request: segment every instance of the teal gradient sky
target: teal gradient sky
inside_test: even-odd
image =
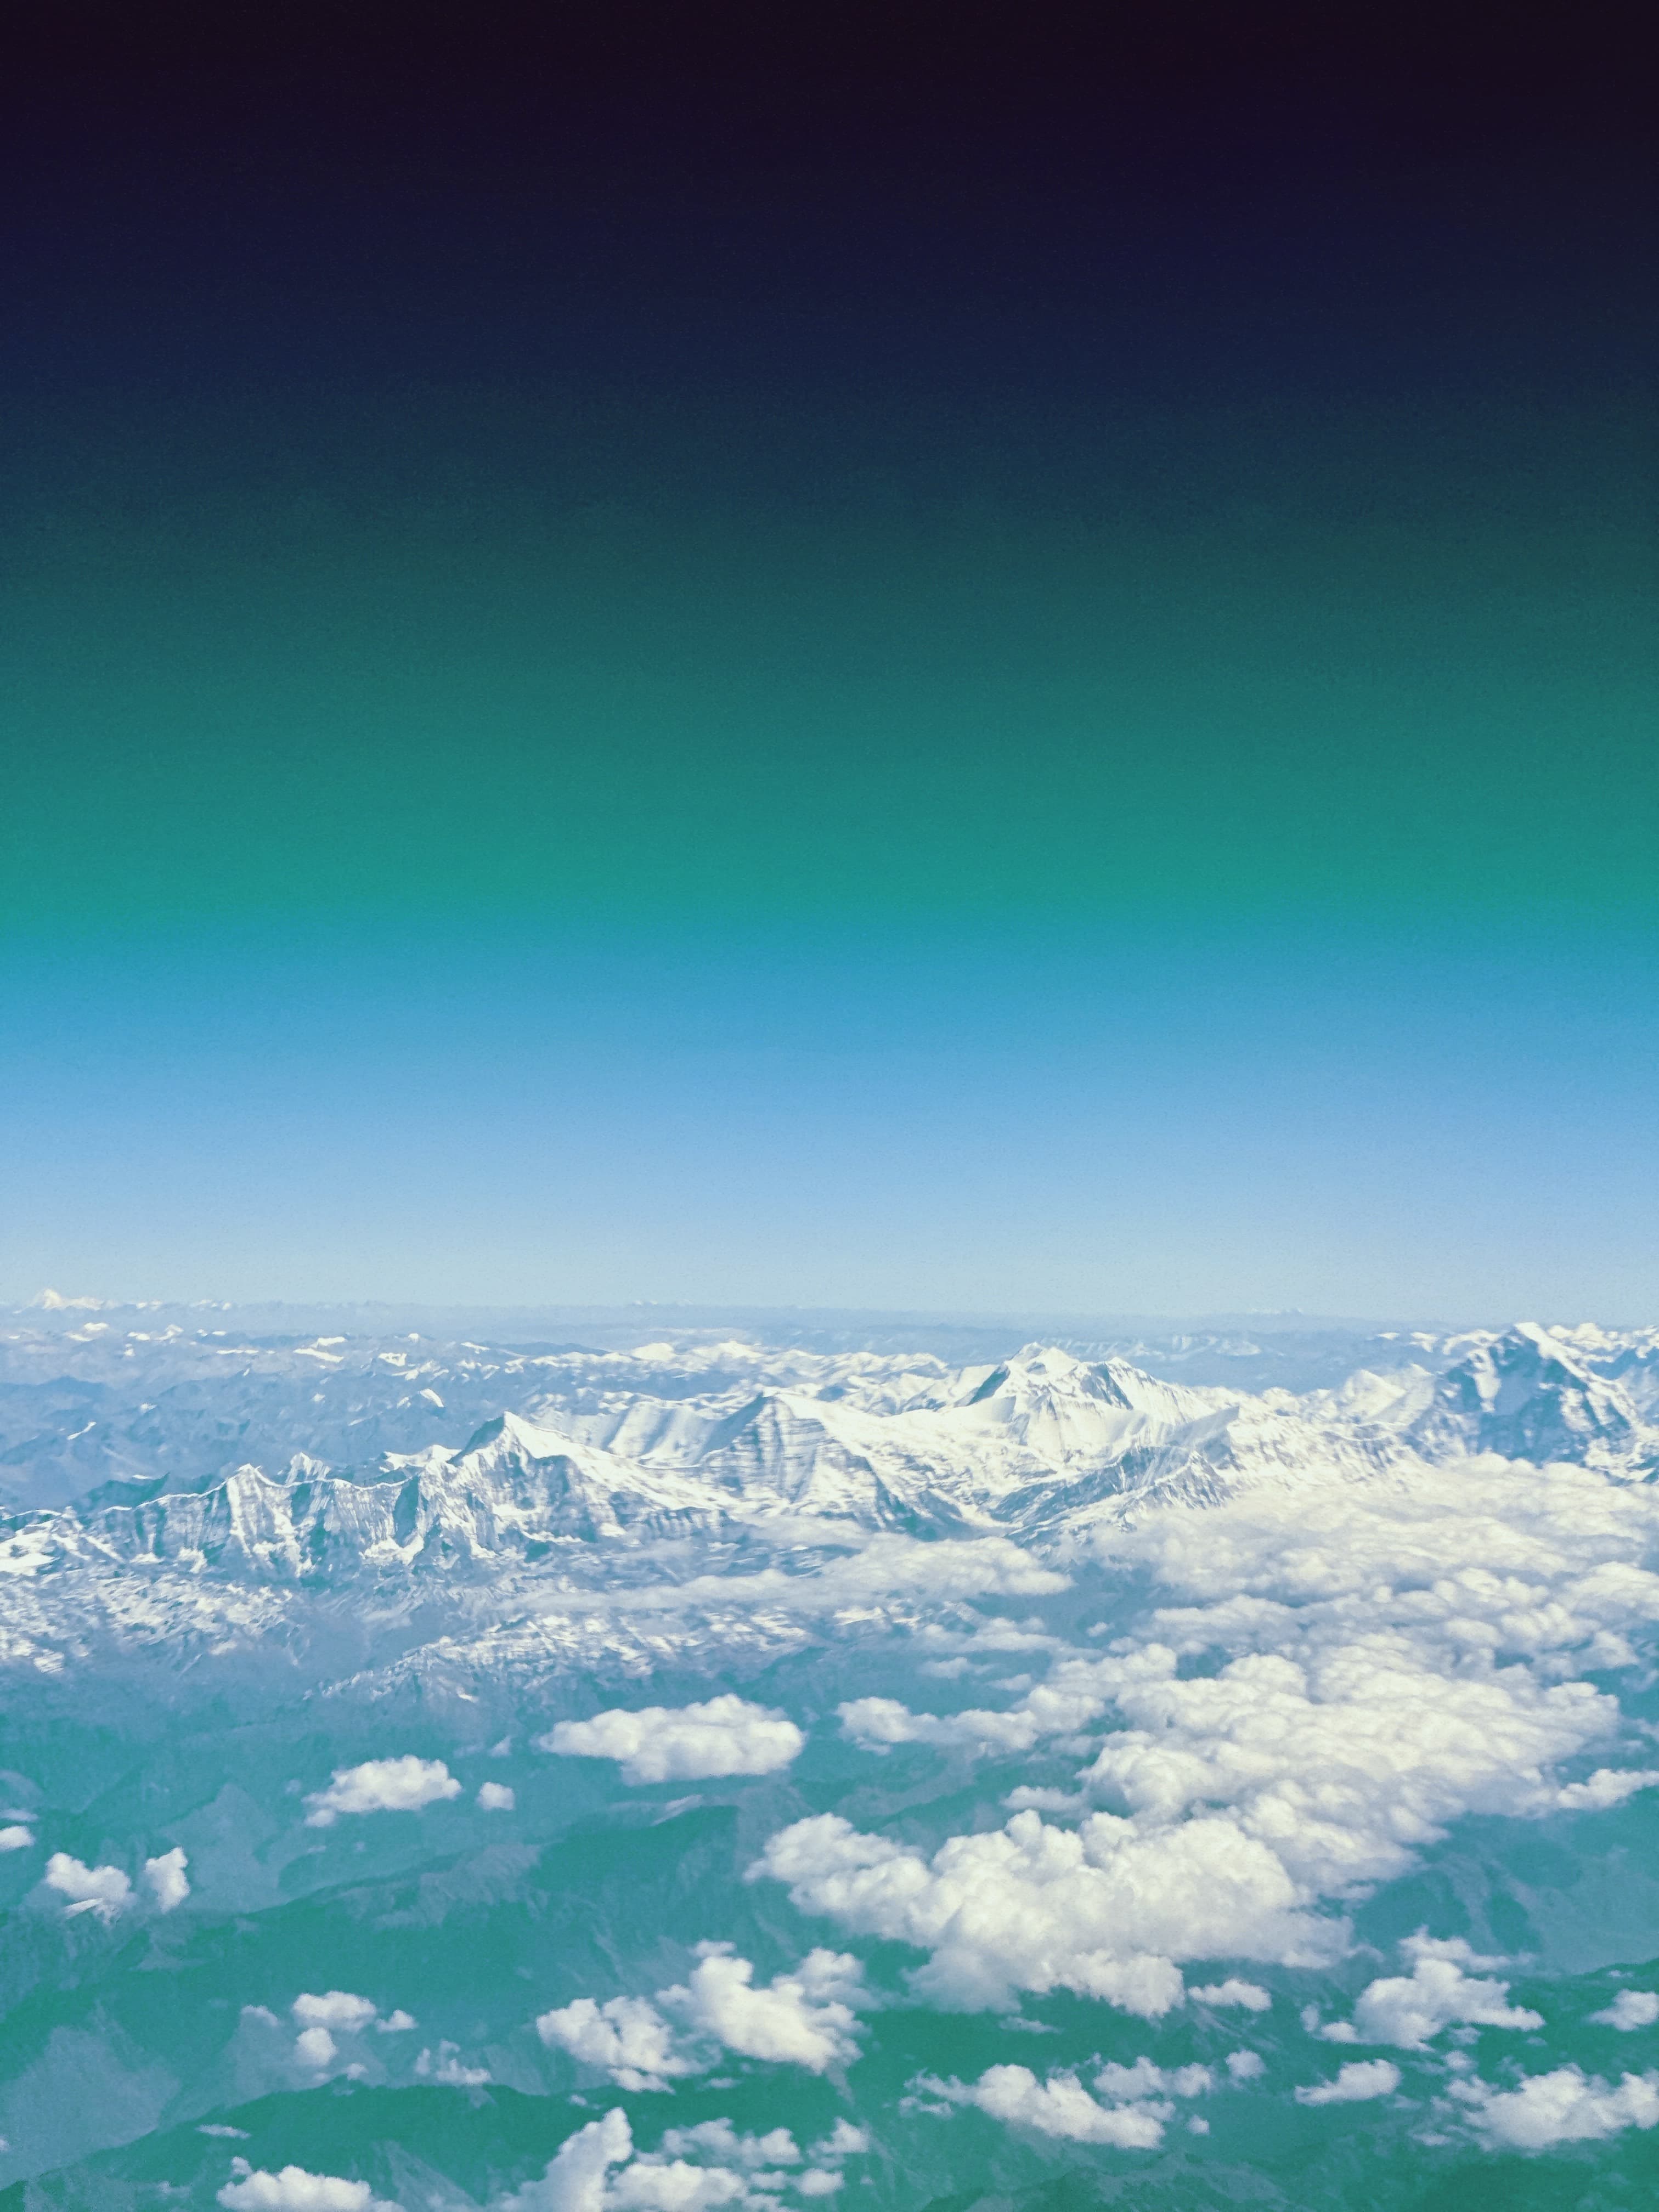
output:
[[[0,1293],[711,1301],[1093,1311],[1273,1308],[1399,1315],[1650,1314],[1656,1304],[1654,410],[1620,240],[1635,204],[1619,130],[1525,149],[1513,120],[1452,123],[1449,149],[1338,132],[1310,147],[1268,100],[1214,175],[1192,161],[1214,93],[1141,56],[1173,151],[1151,200],[1103,167],[1085,193],[1015,156],[1052,141],[1025,116],[985,161],[955,124],[928,143],[961,189],[936,198],[872,144],[840,198],[756,135],[716,174],[689,122],[682,167],[625,191],[598,154],[490,169],[406,88],[429,161],[307,169],[276,93],[239,173],[246,222],[206,226],[182,190],[230,76],[180,93],[135,208],[64,189],[23,252],[24,337],[7,358],[0,981],[6,990]],[[624,117],[651,102],[623,70],[604,82]]]

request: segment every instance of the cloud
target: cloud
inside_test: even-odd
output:
[[[1583,1782],[1562,1786],[1554,1792],[1554,1803],[1562,1809],[1607,1809],[1626,1801],[1630,1796],[1659,1784],[1659,1770],[1611,1770],[1600,1767]]]
[[[1171,1824],[1214,1805],[1227,1806],[1242,1832],[1267,1844],[1304,1896],[1341,1896],[1406,1871],[1419,1847],[1439,1838],[1449,1820],[1468,1810],[1522,1812],[1555,1809],[1556,1794],[1541,1784],[1540,1771],[1617,1724],[1614,1704],[1581,1681],[1541,1683],[1520,1667],[1454,1674],[1437,1666],[1411,1637],[1376,1627],[1326,1649],[1243,1653],[1208,1675],[1180,1676],[1176,1649],[1150,1643],[1128,1656],[1115,1701],[1130,1726],[1109,1736],[1084,1778],[1086,1786],[1146,1823]]]
[[[106,1922],[111,1920],[127,1905],[132,1887],[125,1873],[112,1866],[90,1868],[61,1850],[49,1857],[44,1878],[46,1886],[68,1899],[67,1916],[94,1912]]]
[[[325,2076],[338,2071],[353,2079],[362,2079],[371,2071],[356,2039],[372,2027],[386,2032],[396,2022],[415,2025],[405,2014],[393,2014],[391,2021],[380,2021],[373,2001],[354,1993],[336,1990],[319,1994],[304,1991],[291,2002],[290,2015],[299,2031],[292,2045],[292,2061],[310,2075]],[[243,2017],[264,2028],[279,2027],[275,2016],[262,2007],[244,2008]],[[338,2040],[342,2036],[351,2040],[352,2049],[343,2059]]]
[[[799,2164],[802,2156],[789,2130],[780,2126],[760,2136],[738,2134],[730,2120],[723,2118],[665,2132],[659,2150],[676,2156],[707,2154],[731,2165],[749,2169]]]
[[[308,1795],[305,1802],[310,1808],[305,1825],[314,1827],[330,1826],[343,1814],[356,1815],[380,1811],[411,1811],[459,1796],[462,1784],[450,1774],[444,1762],[407,1755],[362,1763],[352,1768],[336,1770],[328,1788]]]
[[[1586,1784],[1556,1784],[1547,1770],[1619,1729],[1616,1701],[1571,1674],[1607,1662],[1606,1637],[1659,1619],[1659,1578],[1634,1563],[1651,1539],[1652,1503],[1583,1469],[1528,1470],[1473,1464],[1377,1485],[1295,1493],[1289,1528],[1285,1498],[1261,1492],[1207,1512],[1173,1510],[1114,1542],[1121,1559],[1201,1601],[1154,1614],[1150,1640],[1122,1647],[1128,1674],[1116,1701],[1132,1726],[1103,1746],[1091,1781],[1144,1817],[1176,1818],[1185,1808],[1220,1802],[1237,1807],[1243,1826],[1270,1841],[1297,1881],[1337,1898],[1400,1873],[1459,1815],[1472,1811],[1525,1815],[1604,1807],[1651,1781],[1648,1772],[1601,1769]],[[1202,1652],[1237,1655],[1188,1680],[1146,1671],[1159,1640],[1171,1661]]]
[[[380,2033],[402,2033],[415,2029],[419,2024],[411,2014],[401,2008],[396,2008],[388,2016],[375,2022],[376,2032]]]
[[[538,1747],[558,1755],[615,1759],[620,1762],[623,1780],[637,1784],[732,1775],[768,1773],[788,1765],[805,1747],[801,1731],[783,1715],[729,1694],[678,1709],[608,1710],[586,1721],[561,1723],[537,1741]]]
[[[1225,1817],[1197,1818],[1147,1834],[1129,1820],[1093,1814],[1075,1832],[1046,1824],[1029,1808],[1014,1815],[1001,1831],[952,1838],[931,1857],[884,1837],[861,1834],[837,1814],[811,1817],[774,1835],[748,1875],[784,1881],[798,1909],[830,1915],[851,1929],[929,1950],[930,1963],[911,1978],[920,1996],[955,2008],[1010,2008],[1015,1990],[1067,1988],[1150,2018],[1162,2015],[1183,1998],[1177,1957],[1242,1954],[1303,1965],[1328,1964],[1342,1947],[1340,1927],[1313,1919],[1276,1856]]]
[[[808,2155],[817,2160],[836,2159],[866,2154],[872,2145],[868,2131],[841,2118],[836,2120],[829,2136],[811,2147]]]
[[[973,2084],[923,2077],[922,2086],[953,2103],[970,2106],[1006,2124],[1024,2127],[1048,2136],[1078,2142],[1111,2144],[1123,2148],[1155,2149],[1161,2144],[1170,2107],[1137,2104],[1110,2107],[1097,2103],[1072,2072],[1054,2072],[1042,2083],[1024,2066],[1007,2064],[991,2067]]]
[[[1568,2065],[1545,2075],[1530,2077],[1512,2091],[1500,2091],[1478,2081],[1454,2082],[1450,2094],[1463,2104],[1472,2126],[1489,2148],[1528,2151],[1543,2149],[1563,2142],[1604,2139],[1632,2126],[1646,2130],[1659,2122],[1659,2073],[1626,2074],[1616,2088],[1598,2077],[1587,2077],[1577,2065]]]
[[[1439,1942],[1419,1933],[1401,1947],[1413,1961],[1412,1975],[1373,1980],[1356,2002],[1352,2025],[1334,2022],[1320,2032],[1327,2040],[1389,2044],[1405,2049],[1424,2049],[1431,2038],[1455,2023],[1521,2030],[1535,2029],[1544,2025],[1539,2014],[1509,2003],[1507,1983],[1473,1978],[1464,1972],[1465,1966],[1496,1963],[1475,1958],[1462,1938]]]
[[[1591,2022],[1610,2027],[1621,2032],[1629,2032],[1651,2026],[1659,2019],[1659,1992],[1650,1990],[1623,1990],[1617,1993],[1609,2006],[1588,2016]]]
[[[586,1996],[540,2015],[534,2023],[544,2045],[563,2050],[581,2065],[606,2073],[617,2085],[633,2093],[665,2088],[670,2080],[703,2070],[705,2060],[680,2048],[672,2026],[648,1998],[619,1996],[601,2005]]]
[[[167,1914],[185,1901],[191,1892],[186,1875],[188,1859],[182,1847],[175,1847],[166,1853],[146,1860],[143,1874],[159,1911]]]
[[[337,2056],[337,2045],[332,2034],[325,2027],[315,2026],[303,2030],[295,2039],[295,2056],[302,2066],[321,2072],[331,2068]]]
[[[648,1582],[632,1589],[549,1593],[532,1614],[565,1624],[586,1618],[594,1623],[595,1639],[635,1632],[625,1625],[641,1613],[655,1616],[648,1630],[652,1649],[659,1652],[663,1636],[681,1633],[665,1617],[701,1615],[698,1634],[753,1636],[758,1619],[766,1620],[766,1641],[799,1649],[804,1621],[852,1613],[867,1627],[898,1624],[926,1630],[927,1613],[987,1598],[1042,1596],[1070,1588],[1070,1575],[1039,1563],[1013,1541],[1000,1535],[923,1540],[889,1533],[865,1536],[843,1521],[826,1522],[807,1517],[787,1523],[769,1517],[768,1531],[778,1545],[791,1533],[802,1544],[833,1548],[842,1554],[810,1574],[772,1567],[747,1575],[703,1573],[678,1583]],[[1043,1649],[1052,1639],[996,1623],[975,1634],[976,1649]]]
[[[495,2203],[490,2212],[709,2212],[709,2207],[729,2207],[732,2212],[776,2212],[781,2190],[790,2186],[806,2199],[832,2195],[842,2185],[841,2161],[869,2148],[864,2132],[840,2122],[830,2136],[813,2147],[807,2164],[789,2130],[778,2127],[762,2136],[741,2135],[724,2118],[666,2131],[655,2152],[636,2154],[626,2114],[614,2109],[568,2137],[540,2177]]]
[[[471,2089],[481,2087],[492,2079],[488,2069],[465,2066],[459,2057],[459,2046],[450,2040],[441,2041],[435,2054],[424,2047],[416,2058],[413,2070],[416,2075],[443,2085]]]
[[[610,2075],[621,2087],[633,2091],[665,2087],[671,2080],[706,2070],[723,2051],[773,2063],[792,2063],[817,2074],[849,2061],[858,2053],[856,2007],[868,2002],[860,1962],[850,1955],[815,1949],[793,1973],[781,1973],[769,1984],[755,1986],[753,1965],[724,1944],[706,1943],[697,1947],[698,1963],[684,1983],[657,1992],[653,1999],[619,1996],[601,2006],[586,1997],[540,2016],[535,2024],[542,2041]]]
[[[752,1986],[753,1966],[723,1944],[699,1946],[701,1960],[684,1990],[664,1992],[663,2003],[683,2013],[694,2032],[714,2036],[726,2050],[767,2062],[793,2063],[817,2073],[856,2057],[858,2025],[853,2006],[865,1999],[860,1964],[852,1956],[815,1948],[793,1975],[779,1974],[767,1987]]]
[[[843,1736],[864,1748],[882,1751],[901,1744],[921,1742],[943,1747],[1018,1752],[1028,1749],[1037,1741],[1037,1731],[1024,1716],[1018,1712],[971,1710],[947,1717],[914,1713],[900,1701],[883,1697],[868,1697],[842,1704],[837,1708]]]
[[[1110,1702],[1121,1670],[1113,1662],[1066,1656],[1057,1658],[1045,1678],[1006,1711],[972,1708],[949,1717],[915,1713],[896,1699],[874,1696],[843,1703],[838,1710],[843,1735],[867,1748],[881,1750],[899,1743],[924,1742],[943,1747],[1010,1754],[1027,1751],[1046,1738],[1073,1735],[1099,1716]]]
[[[1098,2093],[1115,2101],[1135,2101],[1159,2096],[1188,2099],[1211,2093],[1214,2087],[1213,2075],[1208,2066],[1194,2063],[1174,2069],[1163,2069],[1144,2055],[1129,2066],[1107,2062],[1095,2078],[1093,2086]]]
[[[1272,1999],[1269,1992],[1257,1984],[1236,1978],[1230,1978],[1218,1984],[1189,1988],[1188,1994],[1191,2001],[1217,2008],[1241,2008],[1255,2012],[1263,2012],[1271,2008]]]
[[[492,1782],[484,1782],[478,1790],[477,1802],[481,1809],[486,1811],[514,1811],[516,1804],[515,1791],[509,1786]]]
[[[15,1824],[0,1826],[0,1855],[32,1847],[35,1839],[33,1830],[26,1826]]]
[[[294,2000],[290,2010],[296,2023],[303,2028],[321,2027],[356,2033],[369,2026],[377,2017],[377,2006],[363,1996],[336,1990],[322,1994],[302,1993]]]
[[[495,2212],[604,2212],[611,2168],[630,2159],[634,2143],[627,2117],[620,2109],[615,2109],[581,2128],[562,2144],[540,2178],[499,2201]]]
[[[679,1584],[650,1586],[631,1593],[609,1593],[592,1601],[607,1611],[684,1609],[708,1605],[739,1608],[747,1615],[764,1607],[803,1615],[840,1612],[850,1607],[884,1607],[917,1603],[934,1607],[994,1596],[1028,1598],[1056,1594],[1072,1585],[1068,1573],[1041,1563],[1008,1538],[990,1535],[922,1540],[889,1532],[861,1538],[844,1522],[801,1523],[801,1540],[847,1547],[845,1553],[811,1576],[773,1567],[746,1576],[701,1575]]]
[[[46,1886],[66,1899],[68,1917],[91,1911],[108,1923],[132,1901],[133,1886],[126,1873],[112,1865],[90,1868],[68,1854],[57,1851],[48,1860],[44,1877]],[[178,1847],[145,1862],[143,1879],[159,1912],[172,1911],[191,1894],[185,1871],[188,1863],[185,1850]]]
[[[1316,2085],[1299,2087],[1294,2092],[1297,2102],[1307,2106],[1364,2101],[1391,2094],[1398,2089],[1401,2077],[1399,2067],[1387,2059],[1352,2062],[1342,2066],[1334,2080]]]
[[[1659,1577],[1638,1563],[1659,1527],[1659,1509],[1644,1491],[1577,1468],[1532,1469],[1477,1462],[1369,1484],[1255,1489],[1216,1506],[1167,1508],[1071,1546],[1162,1587],[1172,1598],[1097,1659],[1056,1657],[1047,1681],[1006,1711],[919,1715],[893,1698],[856,1698],[842,1709],[843,1732],[872,1749],[908,1741],[1017,1753],[1048,1736],[1064,1745],[1091,1716],[1115,1721],[1073,1791],[1015,1791],[1016,1817],[999,1833],[958,1834],[930,1853],[823,1814],[773,1836],[751,1874],[786,1881],[798,1908],[929,1954],[914,1980],[919,1994],[945,2005],[1006,2006],[1015,1990],[1068,1987],[1152,2016],[1180,2002],[1184,1961],[1242,1959],[1294,1966],[1328,1964],[1349,1947],[1343,1907],[1407,1871],[1465,1815],[1594,1814],[1652,1779],[1649,1769],[1601,1766],[1584,1782],[1562,1783],[1558,1770],[1622,1732],[1618,1700],[1583,1674],[1630,1661],[1629,1633],[1659,1622]],[[1514,2026],[1520,2017],[1454,1960],[1377,1988],[1352,2034],[1405,2035],[1408,2004],[1421,2024],[1473,2007]]]
[[[1259,2078],[1266,2072],[1265,2062],[1257,2052],[1247,2050],[1240,2050],[1229,2055],[1225,2063],[1230,2075],[1236,2084]]]
[[[217,2191],[217,2202],[229,2212],[396,2212],[396,2209],[374,2197],[368,2184],[333,2176],[314,2174],[291,2164],[275,2172],[248,2169],[245,2161],[238,2160],[240,2177]]]

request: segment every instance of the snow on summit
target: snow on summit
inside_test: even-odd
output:
[[[180,1559],[215,1571],[281,1576],[525,1565],[579,1545],[757,1536],[769,1521],[800,1514],[866,1530],[1005,1531],[1043,1547],[1079,1528],[1182,1502],[1215,1502],[1260,1481],[1313,1485],[1492,1454],[1537,1464],[1564,1461],[1635,1480],[1659,1467],[1659,1427],[1650,1417],[1659,1357],[1644,1335],[1522,1325],[1451,1344],[1455,1358],[1359,1367],[1336,1389],[1243,1391],[1164,1379],[1118,1355],[1091,1359],[1054,1345],[1029,1342],[1000,1361],[950,1368],[936,1358],[821,1352],[725,1340],[646,1342],[626,1352],[526,1354],[471,1344],[415,1351],[337,1335],[283,1345],[136,1332],[95,1345],[15,1331],[3,1347],[12,1370],[69,1369],[33,1387],[36,1433],[18,1437],[4,1457],[23,1493],[0,1531],[0,1568],[15,1574]],[[231,1431],[276,1444],[268,1456],[215,1461]]]

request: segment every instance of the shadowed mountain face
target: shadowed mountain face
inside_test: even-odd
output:
[[[1640,2194],[1659,2138],[1659,1906],[1650,1801],[1659,1589],[1653,1332],[1538,1328],[1304,1341],[1299,1391],[1191,1382],[1194,1337],[1005,1346],[989,1359],[690,1329],[611,1347],[192,1328],[106,1311],[14,1322],[0,1344],[18,1506],[0,1526],[0,2172],[27,2212],[216,2203],[228,2212],[679,2212],[679,2208],[1060,2202],[1416,2208],[1429,2187],[1570,2203],[1583,2166]]]

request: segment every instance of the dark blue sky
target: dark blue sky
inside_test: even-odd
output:
[[[1636,1314],[1653,1304],[1654,623],[1653,162],[1632,23],[1607,9],[1525,24],[1490,11],[616,7],[37,11],[22,21],[0,131],[7,201],[0,911],[8,1005],[0,1295],[60,1286],[134,1294],[743,1298],[921,1304]]]

